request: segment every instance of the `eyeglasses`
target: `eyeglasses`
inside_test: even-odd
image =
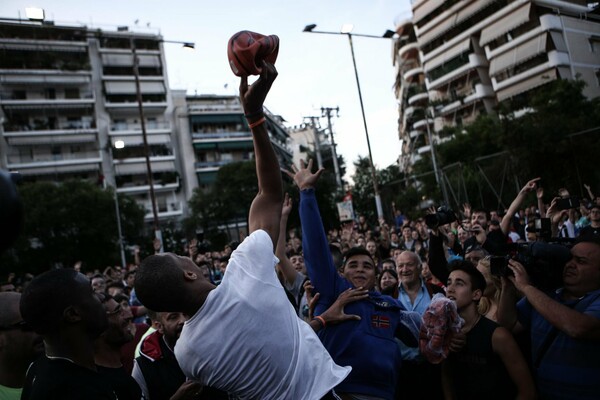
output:
[[[110,311],[107,310],[106,313],[106,315],[111,316],[115,315],[119,315],[123,310],[122,306],[120,305],[118,305],[114,310]]]
[[[33,331],[33,328],[29,325],[28,325],[26,321],[22,320],[21,321],[14,324],[2,327],[0,327],[0,331],[18,330],[25,331]]]

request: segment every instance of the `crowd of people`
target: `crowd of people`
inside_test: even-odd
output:
[[[563,207],[570,194],[564,188],[554,197],[543,191],[538,178],[529,180],[506,210],[490,212],[465,204],[459,212],[433,208],[412,220],[394,207],[394,221],[381,220],[373,227],[363,215],[327,232],[323,226],[314,190],[323,170],[314,171],[310,161],[285,171],[295,182],[297,193],[283,194],[279,165],[264,126],[262,104],[277,74],[273,65],[264,62],[260,78],[250,87],[243,76],[239,94],[253,134],[259,191],[249,212],[249,236],[218,251],[207,251],[193,238],[177,253],[158,253],[123,268],[117,266],[86,272],[81,264],[36,275],[11,273],[0,285],[0,399],[354,399],[597,399],[600,391],[600,199],[586,186],[590,199],[581,199],[579,207]],[[440,303],[446,312],[456,311],[452,326],[442,317],[439,327],[428,326]],[[298,211],[301,223],[300,229],[288,229],[288,216]],[[438,329],[436,338],[424,336],[429,327]],[[424,347],[436,346],[443,341],[434,357]]]

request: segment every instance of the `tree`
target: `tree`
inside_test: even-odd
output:
[[[377,220],[377,213],[376,209],[372,174],[369,159],[366,157],[360,157],[354,162],[355,170],[353,177],[352,196],[355,213],[358,215],[365,215],[371,225],[376,224]],[[391,165],[382,170],[376,170],[376,173],[384,210],[386,215],[391,216],[391,211],[389,206],[395,194],[391,192],[384,200],[383,189],[388,183],[400,180],[403,177],[396,165]]]
[[[103,190],[94,184],[86,181],[68,181],[61,184],[42,182],[22,185],[19,189],[25,212],[25,222],[23,231],[12,250],[2,256],[3,273],[10,270],[38,273],[55,266],[71,267],[76,261],[83,261],[85,268],[100,268],[117,263],[119,259],[118,232],[115,211],[114,196],[112,189]],[[119,202],[123,235],[131,242],[138,240],[143,228],[144,210],[131,198],[119,195]]]

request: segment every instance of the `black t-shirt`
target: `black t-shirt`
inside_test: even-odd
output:
[[[49,359],[44,356],[34,362],[27,371],[26,379],[21,398],[23,400],[119,400],[109,380],[101,374],[63,359]]]
[[[579,232],[579,237],[599,236],[600,236],[600,227],[595,228],[590,225],[583,227]]]
[[[132,376],[127,374],[126,370],[123,367],[119,368],[112,368],[97,366],[98,372],[104,377],[109,380],[111,385],[115,392],[119,400],[141,400],[142,394],[140,387]]]

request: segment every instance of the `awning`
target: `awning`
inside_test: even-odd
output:
[[[470,49],[470,38],[466,38],[466,39],[460,42],[428,61],[424,62],[424,70],[427,72],[462,54]]]
[[[456,12],[450,17],[436,24],[434,27],[418,37],[419,44],[422,46],[434,40],[452,28],[469,18],[474,14],[478,12],[482,9],[495,2],[497,0],[476,0]],[[436,0],[430,0],[431,3],[436,3]]]
[[[136,90],[135,81],[105,81],[104,83],[106,94],[135,94]],[[141,81],[140,84],[140,90],[142,94],[162,94],[166,92],[164,85],[161,81],[153,82],[145,82]]]
[[[247,140],[221,141],[203,142],[196,142],[192,144],[196,150],[246,150],[253,150],[253,142],[251,138]]]
[[[17,50],[24,51],[47,52],[66,52],[87,53],[87,43],[68,42],[60,43],[62,42],[24,40],[22,39],[8,39],[4,38],[0,40],[0,50]]]
[[[539,86],[549,83],[557,79],[556,69],[552,69],[539,74],[529,78],[520,82],[497,91],[497,95],[498,101],[502,101],[532,89]]]
[[[482,31],[479,43],[482,47],[508,32],[529,21],[530,17],[531,3],[528,2],[515,10],[501,19],[495,22],[484,29]]]
[[[560,52],[568,52],[568,49],[562,32],[552,31],[548,32],[550,33],[555,49]]]
[[[133,66],[133,54],[102,54],[102,59],[103,65],[112,66]],[[139,66],[144,67],[159,67],[161,64],[159,55],[138,55]]]
[[[494,76],[509,68],[513,67],[522,63],[527,60],[532,58],[542,53],[546,52],[547,36],[548,36],[547,32],[543,32],[542,34],[523,43],[494,58],[490,62],[490,76]]]
[[[231,114],[224,114],[217,113],[215,114],[209,114],[191,115],[190,120],[192,124],[228,124],[226,123],[242,124],[244,123],[243,114],[239,113]]]
[[[422,2],[418,8],[413,10],[413,23],[417,23],[423,18],[427,15],[443,4],[442,2],[436,1],[427,0]]]

